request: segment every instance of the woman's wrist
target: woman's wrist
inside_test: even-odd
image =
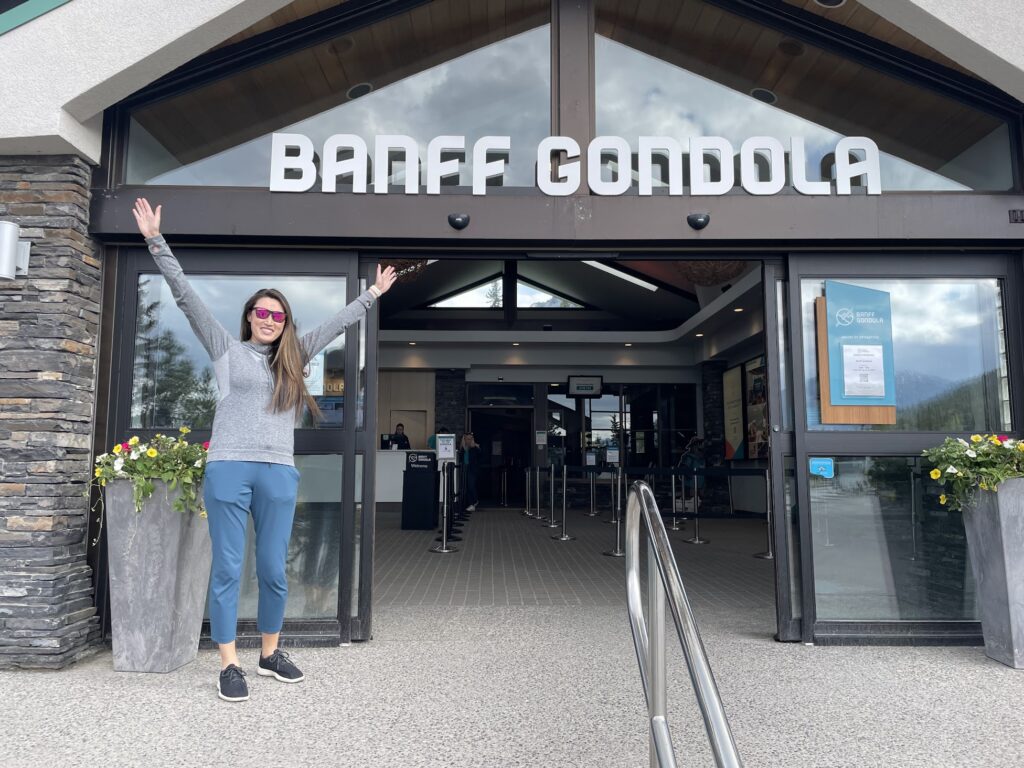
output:
[[[375,284],[371,284],[369,287],[370,292],[374,295],[375,298],[379,299],[383,294],[383,293]]]

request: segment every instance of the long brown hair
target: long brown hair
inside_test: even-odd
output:
[[[297,418],[301,415],[303,404],[307,407],[314,421],[320,420],[322,415],[315,400],[309,393],[305,384],[303,373],[309,361],[300,343],[295,330],[294,318],[289,303],[283,294],[276,289],[266,288],[259,290],[247,300],[242,311],[240,339],[247,342],[252,336],[249,315],[258,300],[264,297],[278,301],[286,313],[284,328],[280,336],[271,345],[269,363],[274,379],[274,389],[271,406],[274,412],[294,410]]]

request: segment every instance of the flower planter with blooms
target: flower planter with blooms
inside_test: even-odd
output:
[[[1003,435],[982,435],[974,434],[969,440],[947,437],[941,445],[924,451],[923,455],[934,465],[929,476],[943,485],[944,492],[939,499],[940,503],[954,510],[962,510],[974,501],[978,493],[994,493],[1003,482],[1012,478],[1024,477],[1024,441],[1015,440]]]
[[[208,445],[188,442],[189,427],[181,427],[177,436],[159,434],[145,443],[135,436],[96,458],[91,486],[101,489],[101,524],[106,518],[109,571],[113,660],[115,671],[168,672],[196,658],[211,568],[211,547],[201,488],[205,470]]]
[[[977,592],[977,605],[983,633],[986,655],[1013,668],[1024,669],[1024,522],[1024,442],[1001,435],[976,435],[969,439],[947,438],[940,446],[924,451],[924,456],[935,466],[928,475],[944,487],[939,502],[950,509],[962,511],[968,551]]]

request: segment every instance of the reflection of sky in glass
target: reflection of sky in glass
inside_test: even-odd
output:
[[[301,334],[314,328],[344,307],[346,294],[346,280],[342,277],[248,276],[221,276],[204,275],[188,277],[190,283],[216,318],[227,331],[236,338],[240,329],[241,311],[247,299],[260,288],[273,287],[281,291],[288,300],[294,313],[297,331]],[[160,275],[146,275],[139,278],[139,304],[159,301],[157,335],[169,330],[185,349],[185,354],[193,363],[197,372],[211,368],[209,357],[194,334],[183,312],[176,307],[169,288]],[[344,334],[328,344],[327,351],[342,350],[345,346]],[[343,358],[338,364],[343,365]]]
[[[681,140],[694,136],[720,136],[729,140],[737,153],[744,140],[753,136],[770,136],[780,139],[787,150],[789,137],[804,137],[807,151],[807,179],[821,179],[820,160],[826,154],[833,151],[841,135],[831,130],[664,61],[598,35],[596,41],[595,66],[596,92],[596,126],[598,135],[613,135],[625,138],[636,151],[636,136],[668,136]],[[909,190],[965,190],[964,185],[885,153],[881,153],[882,191]]]
[[[501,285],[501,278],[494,280],[448,298],[430,306],[438,308],[481,308],[502,307],[502,302],[499,295],[498,303],[493,303],[489,293]],[[580,305],[553,295],[543,290],[522,282],[517,283],[517,307],[522,308],[580,308]]]
[[[981,377],[999,369],[1002,357],[998,327],[1000,283],[995,279],[844,279],[840,282],[888,292],[891,300],[894,363],[896,368],[897,411],[943,394],[955,387],[974,382],[981,388]],[[808,399],[816,405],[818,388],[815,338],[814,299],[825,294],[822,280],[806,280],[802,283],[804,354]],[[999,429],[999,423],[975,425],[979,429]]]
[[[504,176],[504,186],[533,186],[536,146],[550,131],[550,80],[549,27],[544,25],[427,69],[294,124],[280,126],[276,132],[295,132],[308,136],[319,154],[327,137],[340,133],[353,133],[365,138],[372,156],[374,135],[399,134],[414,137],[420,145],[421,167],[425,159],[427,142],[439,135],[465,135],[467,160],[471,160],[473,142],[485,135],[511,135],[510,161]],[[269,178],[271,138],[269,134],[140,183],[160,185],[206,185],[267,187]],[[466,162],[459,183],[467,186],[472,183]],[[140,142],[133,142],[132,150],[139,151]]]

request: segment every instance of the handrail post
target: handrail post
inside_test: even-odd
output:
[[[623,549],[622,528],[623,523],[622,506],[622,497],[618,491],[615,495],[618,503],[617,513],[615,518],[616,532],[615,549],[604,552],[604,555],[612,557],[625,557],[625,550]],[[620,491],[623,475],[623,471],[621,465],[618,466],[616,480],[616,490]]]
[[[552,536],[552,538],[561,541],[573,541],[575,537],[567,535],[567,480],[567,466],[563,463],[562,470],[562,528],[561,535]]]
[[[765,469],[764,473],[766,497],[766,510],[767,514],[766,519],[766,550],[753,556],[760,559],[774,560],[773,542],[774,528],[773,522],[774,516],[772,497],[772,492],[770,482],[770,470]]]
[[[667,719],[667,701],[665,627],[665,589],[659,572],[656,554],[652,540],[648,537],[647,577],[648,585],[648,610],[650,618],[648,622],[648,714],[651,723],[656,722],[656,718]],[[650,743],[650,768],[661,768],[653,729],[649,735]]]

